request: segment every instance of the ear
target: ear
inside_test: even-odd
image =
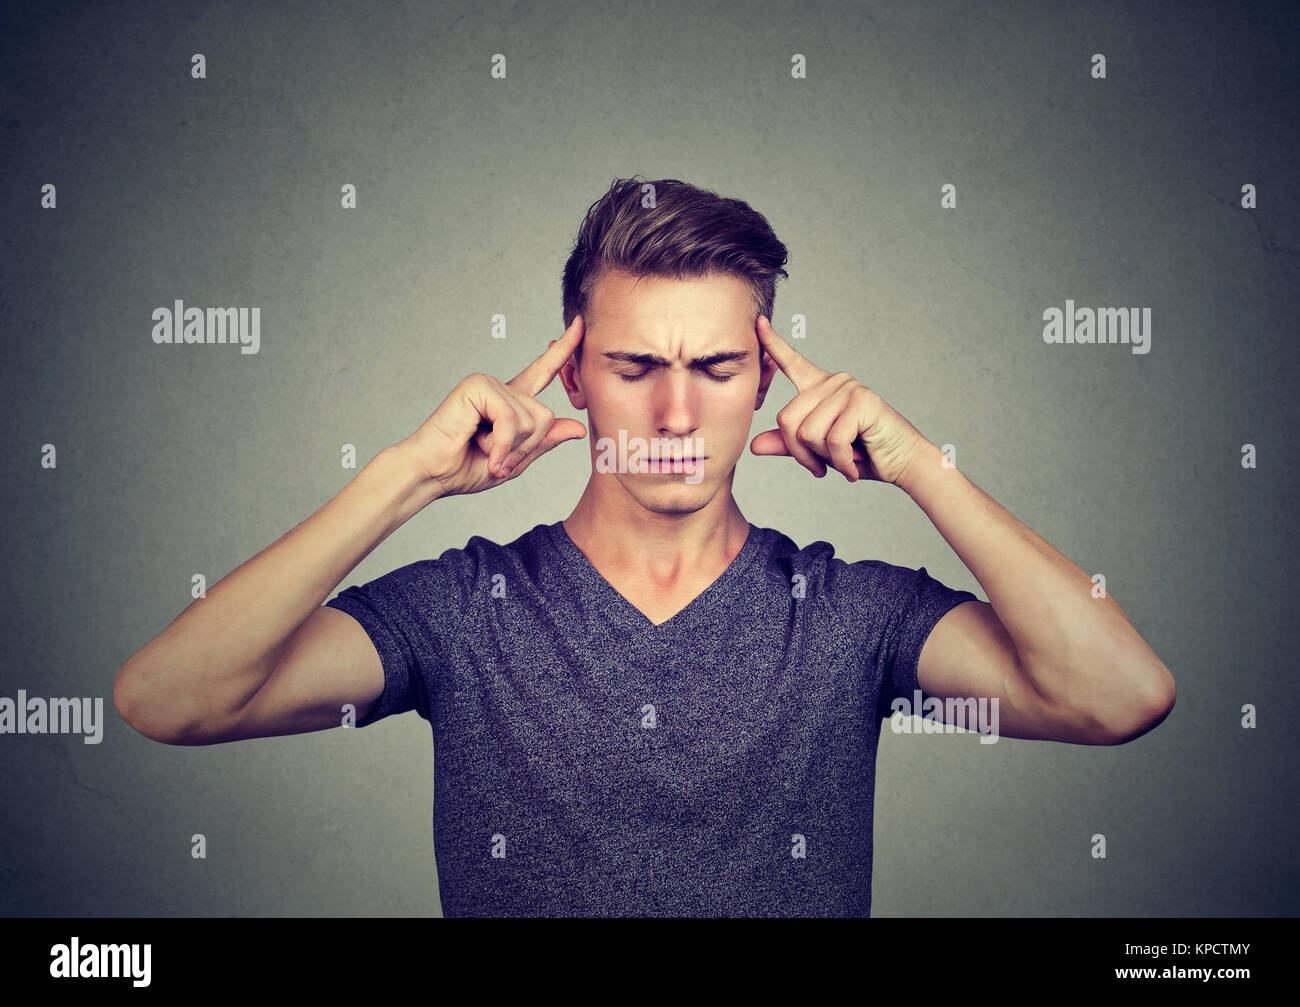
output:
[[[560,369],[559,376],[572,405],[577,409],[586,409],[587,405],[581,382],[579,362],[571,356]]]
[[[757,391],[755,408],[756,412],[762,407],[766,393],[773,379],[779,368],[775,360],[768,355],[766,351],[760,348],[760,379]]]

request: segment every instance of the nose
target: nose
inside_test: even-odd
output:
[[[684,368],[671,367],[666,369],[662,380],[656,383],[655,394],[656,424],[659,435],[669,437],[685,437],[694,435],[700,425],[700,413],[699,390],[690,373]]]

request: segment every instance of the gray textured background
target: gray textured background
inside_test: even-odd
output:
[[[412,713],[369,728],[196,748],[163,747],[134,733],[111,709],[115,669],[188,605],[191,573],[216,581],[321,506],[355,473],[339,468],[339,445],[356,443],[360,462],[411,432],[469,371],[511,377],[562,331],[558,279],[582,214],[616,176],[676,177],[752,203],[792,250],[773,315],[782,335],[796,312],[809,318],[808,357],[871,385],[936,443],[952,442],[970,478],[1107,586],[1178,679],[1178,707],[1156,731],[1122,748],[882,734],[877,784],[874,915],[1294,915],[1298,909],[1294,647],[1295,473],[1284,439],[1297,428],[1297,16],[1262,6],[1043,4],[782,3],[265,5],[239,2],[180,9],[130,4],[9,8],[0,42],[0,202],[6,567],[0,695],[103,695],[109,724],[99,747],[68,736],[0,736],[0,911],[9,914],[437,914],[430,821],[433,758],[428,725]],[[987,596],[921,511],[896,488],[814,479],[791,459],[743,457],[734,490],[745,516],[804,543],[826,538],[846,560],[879,557]],[[361,582],[481,534],[501,542],[571,512],[590,466],[581,446],[565,444],[500,490],[437,502],[382,544],[342,585]],[[150,312],[174,301],[262,307],[262,351],[153,345]],[[1064,302],[1152,308],[1152,350],[1043,344],[1041,313]],[[771,428],[793,388],[779,375],[752,432]],[[577,415],[556,382],[540,397],[560,415]],[[58,445],[58,470],[38,466],[42,443]],[[338,208],[343,183],[359,186],[357,210]],[[1109,859],[1088,856],[1093,832],[1107,834]],[[1259,469],[1240,468],[1242,443],[1258,445]],[[958,186],[958,209],[939,209],[939,187]],[[192,833],[208,836],[208,860],[190,859]],[[190,79],[191,53],[207,55],[208,79]],[[1090,78],[1091,53],[1107,55],[1108,80]],[[1259,707],[1258,730],[1238,726],[1245,702]],[[1245,182],[1259,187],[1259,209],[1239,208]],[[58,210],[38,206],[45,182],[58,185]],[[790,79],[794,52],[808,56],[808,80]],[[488,337],[495,313],[508,316],[508,340]],[[495,52],[507,54],[508,79],[489,78]]]

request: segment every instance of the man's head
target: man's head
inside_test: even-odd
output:
[[[771,316],[777,279],[786,276],[787,251],[762,215],[740,200],[725,198],[674,179],[651,181],[620,179],[589,209],[563,274],[563,308],[566,327],[581,313],[585,332],[578,352],[560,373],[574,408],[586,409],[599,473],[600,443],[661,439],[672,444],[671,455],[703,455],[703,468],[693,473],[614,471],[608,475],[642,505],[659,513],[694,512],[709,502],[721,486],[730,486],[732,471],[748,440],[752,419],[777,368],[762,352],[754,329],[757,315]]]

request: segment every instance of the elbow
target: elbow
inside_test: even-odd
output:
[[[138,733],[150,740],[169,745],[181,744],[180,735],[172,726],[165,724],[157,718],[158,703],[146,701],[144,697],[154,690],[145,682],[139,671],[128,663],[121,667],[115,675],[112,691],[113,707],[125,723]]]
[[[1159,664],[1155,670],[1147,676],[1143,687],[1129,705],[1135,715],[1117,724],[1103,744],[1112,745],[1125,744],[1149,732],[1158,726],[1169,716],[1176,702],[1176,684],[1172,674],[1163,664]]]

